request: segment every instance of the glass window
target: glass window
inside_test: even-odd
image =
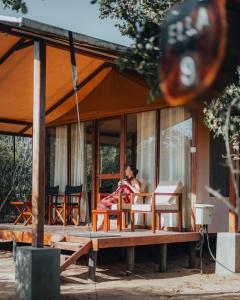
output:
[[[226,154],[225,143],[222,137],[214,138],[213,134],[211,132],[210,137],[210,187],[216,190],[219,190],[223,196],[228,197],[229,195],[229,169],[226,163]]]
[[[135,167],[136,167],[137,161],[137,114],[131,114],[127,116],[127,134],[126,139],[127,137],[126,144],[126,164],[128,165],[132,165]]]
[[[101,174],[120,173],[120,117],[115,119],[111,119],[103,120],[99,121],[99,151],[100,149],[99,158],[99,173]]]

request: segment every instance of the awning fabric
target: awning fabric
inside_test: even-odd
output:
[[[84,48],[80,43],[79,50],[76,54],[78,77],[80,109],[80,116],[82,120],[86,120],[101,117],[119,114],[124,112],[137,110],[140,108],[144,110],[159,106],[159,101],[149,106],[147,102],[148,90],[146,86],[114,70],[113,65],[106,62],[103,54],[99,55],[99,50],[96,45],[85,44],[87,55],[82,49]],[[6,27],[2,28],[0,22],[0,58],[0,133],[4,133],[31,134],[31,130],[33,103],[33,64],[34,60],[33,53],[33,44],[28,36],[22,33],[15,34],[7,26],[8,32],[4,32]],[[46,96],[46,124],[51,125],[62,124],[76,121],[75,97],[72,92],[73,88],[71,73],[70,55],[68,50],[63,47],[57,47],[58,40],[55,44],[47,43]],[[106,52],[106,55],[112,55],[113,50],[109,48]]]

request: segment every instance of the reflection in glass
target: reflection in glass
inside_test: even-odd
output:
[[[101,174],[120,173],[120,118],[116,119],[104,120],[99,122],[99,152],[100,157],[99,158],[99,173]]]

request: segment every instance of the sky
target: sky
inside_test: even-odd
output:
[[[41,22],[45,23],[69,30],[75,31],[87,35],[123,45],[130,46],[131,40],[126,37],[122,37],[119,31],[114,25],[114,21],[110,20],[102,20],[98,17],[99,13],[99,9],[98,4],[92,5],[89,0],[25,0],[28,8],[28,13],[24,15],[9,10],[3,9],[3,5],[0,3],[0,15],[21,16]]]

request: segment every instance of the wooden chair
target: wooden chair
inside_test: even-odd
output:
[[[162,229],[161,226],[161,214],[172,213],[176,213],[178,216],[178,230],[182,232],[182,191],[183,187],[181,182],[174,183],[168,182],[161,182],[158,186],[154,193],[140,193],[131,195],[131,209],[130,213],[131,217],[131,231],[134,231],[135,227],[135,213],[142,214],[151,214],[152,222],[152,231],[155,232],[157,228],[158,230]],[[134,203],[134,199],[135,195],[141,198],[148,198],[148,202],[140,204],[138,203]],[[157,226],[155,225],[157,220]]]
[[[117,204],[113,204],[111,209],[101,210],[97,210],[97,209],[92,211],[93,229],[93,231],[97,232],[97,224],[99,214],[104,216],[104,222],[103,229],[106,233],[107,232],[110,230],[110,216],[112,216],[112,215],[117,217],[117,230],[118,232],[122,230],[122,206],[121,202],[122,196],[120,193],[118,196],[118,202]],[[98,196],[98,202],[102,201],[100,200],[110,195],[112,193],[99,193]]]
[[[52,211],[55,206],[57,206],[58,201],[59,189],[59,185],[57,186],[47,186],[45,190],[46,203],[45,208],[45,215],[47,218],[49,226],[50,225],[52,225],[54,221],[52,217]]]
[[[74,225],[79,226],[80,224],[81,209],[82,189],[82,185],[78,186],[75,186],[67,185],[65,189],[64,195],[59,194],[58,197],[62,197],[63,198],[63,202],[56,205],[54,207],[56,215],[53,224],[57,224],[56,223],[59,218],[60,220],[63,224],[65,227],[67,224],[67,219],[68,219],[74,223]],[[77,213],[75,217],[74,212],[77,211]]]

